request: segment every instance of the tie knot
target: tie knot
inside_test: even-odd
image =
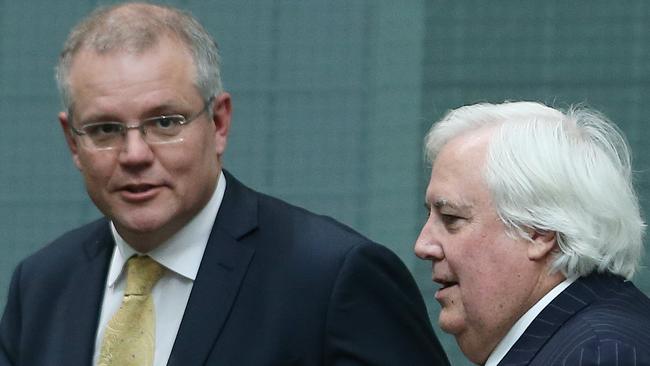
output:
[[[164,274],[165,268],[149,256],[132,256],[127,262],[127,281],[125,295],[145,295],[149,294],[156,283],[162,276]]]

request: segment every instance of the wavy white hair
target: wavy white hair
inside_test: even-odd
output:
[[[551,271],[560,271],[568,276],[584,276],[594,271],[614,273],[631,279],[638,267],[643,250],[642,236],[646,227],[640,215],[639,202],[632,184],[632,175],[630,149],[622,133],[603,114],[583,108],[571,108],[565,113],[535,102],[508,102],[501,104],[484,103],[461,107],[451,111],[432,127],[424,140],[427,158],[433,163],[443,146],[453,138],[486,127],[496,128],[489,142],[487,162],[483,173],[497,213],[506,226],[510,234],[529,239],[526,229],[555,232],[559,250],[555,252]]]
[[[115,51],[124,51],[132,53],[142,52],[156,45],[160,37],[172,37],[182,42],[192,56],[196,72],[195,83],[205,101],[223,91],[219,63],[220,59],[216,43],[199,22],[188,13],[167,6],[142,3],[127,3],[110,7],[97,9],[75,27],[68,36],[56,68],[56,79],[65,109],[71,112],[73,103],[69,80],[69,76],[74,56],[81,50],[92,50],[99,53],[105,53]]]

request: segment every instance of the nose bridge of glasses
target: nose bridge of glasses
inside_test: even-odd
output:
[[[136,129],[139,130],[142,135],[146,135],[147,133],[145,126],[145,124],[141,122],[137,122],[135,123],[130,124],[124,123],[123,126],[123,135],[127,135],[128,131]]]
[[[166,131],[166,133],[157,130],[155,124],[157,122],[152,119],[141,122],[129,124],[123,123],[123,127],[121,135],[122,137],[119,142],[123,145],[128,144],[129,137],[128,134],[129,130],[139,130],[138,136],[134,137],[147,144],[152,145],[174,143],[183,141],[184,139],[177,136],[177,134],[182,131],[177,130],[172,133],[172,131]],[[180,123],[177,127],[183,127]]]
[[[151,143],[148,139],[145,130],[141,124],[136,124],[126,125],[125,123],[123,132],[121,138],[113,143],[114,144],[113,148],[126,152],[130,155],[143,149],[149,149]],[[129,130],[138,130],[131,133],[129,133]]]
[[[113,143],[116,144],[115,148],[130,150],[134,147],[138,145],[149,145],[150,142],[148,141],[145,126],[141,122],[129,124],[124,123],[122,124],[123,128],[120,138]],[[129,130],[135,130],[135,137],[133,134],[129,134]]]

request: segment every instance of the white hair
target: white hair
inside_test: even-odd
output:
[[[487,127],[495,127],[489,143],[487,160],[483,173],[497,213],[511,234],[530,239],[526,229],[555,233],[558,245],[551,267],[551,272],[560,271],[568,276],[584,276],[594,271],[614,273],[630,279],[638,268],[643,249],[642,239],[645,225],[640,215],[639,203],[632,182],[630,149],[622,133],[600,113],[582,108],[571,108],[565,113],[538,103],[530,102],[508,102],[501,104],[476,104],[452,110],[431,128],[425,139],[425,148],[428,159],[433,163],[443,146],[453,138]]]
[[[101,54],[114,51],[137,53],[145,51],[156,45],[161,37],[172,37],[185,45],[193,59],[196,74],[194,82],[205,101],[223,91],[220,72],[218,49],[216,43],[199,22],[188,13],[170,7],[136,2],[97,9],[73,29],[65,43],[56,70],[56,79],[65,109],[71,112],[73,102],[70,87],[69,76],[74,56],[81,50],[90,50]]]

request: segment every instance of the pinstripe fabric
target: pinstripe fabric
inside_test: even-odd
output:
[[[641,292],[630,282],[626,282],[620,277],[604,274],[593,274],[576,281],[551,302],[531,324],[499,364],[512,366],[519,365],[583,365],[619,365],[623,366],[650,365],[650,299]]]

